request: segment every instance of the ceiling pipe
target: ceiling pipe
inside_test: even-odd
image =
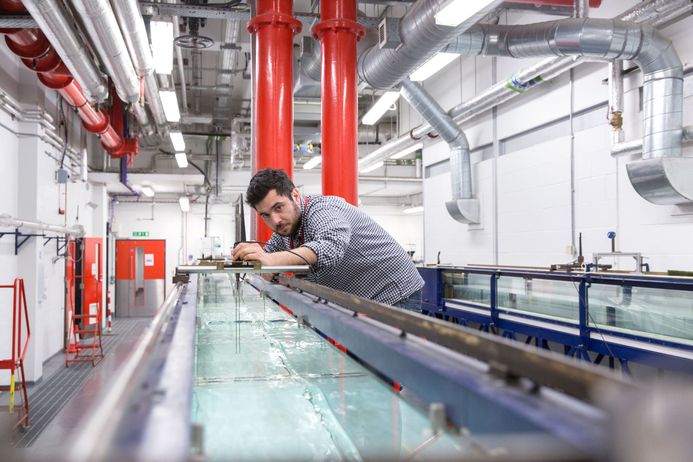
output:
[[[253,57],[253,105],[252,109],[253,143],[255,160],[253,167],[254,172],[267,168],[283,169],[289,177],[293,177],[293,103],[292,90],[293,36],[300,32],[302,27],[301,23],[292,16],[293,0],[256,0],[256,15],[248,23],[247,30],[253,35],[255,55]],[[266,242],[273,232],[259,219],[255,239]]]
[[[443,47],[498,6],[503,0],[492,0],[475,14],[456,27],[449,27],[437,25],[434,17],[447,0],[420,0],[412,6],[402,18],[399,25],[399,34],[401,43],[396,49],[388,48],[381,48],[376,44],[361,53],[358,62],[358,70],[360,78],[374,88],[379,89],[388,89],[396,85],[434,55]]]
[[[46,37],[40,29],[1,29],[0,33],[5,34],[5,40],[9,49],[17,55],[27,67],[37,73],[39,80],[46,86],[57,91],[77,112],[87,130],[99,136],[103,147],[113,158],[138,153],[138,139],[124,139],[118,131],[111,125],[108,114],[102,109],[98,109],[91,105],[81,88]]]
[[[321,68],[321,86],[322,168],[322,194],[342,197],[352,205],[358,206],[358,177],[357,162],[358,156],[357,137],[358,115],[357,74],[356,68],[357,56],[357,43],[365,34],[365,28],[356,22],[357,9],[355,0],[321,0],[320,5],[321,21],[312,28],[312,36],[321,42],[322,63]]]
[[[509,3],[530,4],[538,6],[555,6],[574,7],[574,0],[505,0]],[[601,6],[602,0],[589,0],[589,8],[597,8]]]
[[[601,60],[633,60],[640,68],[643,74],[643,115],[644,131],[642,160],[627,164],[628,175],[636,191],[645,199],[656,204],[677,204],[693,202],[693,182],[688,181],[693,175],[693,161],[682,157],[683,67],[672,43],[651,26],[606,19],[567,19],[525,26],[483,26],[487,35],[482,53],[519,58],[546,56],[579,56]]]
[[[118,0],[111,3],[123,37],[136,72],[140,79],[139,85],[145,89],[145,98],[149,103],[149,99],[147,95],[151,96],[151,92],[146,91],[147,84],[145,77],[154,73],[153,59],[143,19],[138,6],[137,0]],[[132,110],[143,132],[146,136],[151,136],[154,130],[150,125],[146,110],[143,106],[144,100],[132,106]]]
[[[182,110],[182,113],[187,114],[188,110],[187,88],[182,51],[181,46],[174,45],[174,49],[176,58],[176,62],[179,79]],[[181,35],[178,16],[173,18],[174,29],[178,34],[179,37]]]
[[[228,88],[228,95],[222,94],[216,100],[214,111],[215,118],[222,120],[228,120],[229,102],[229,97],[233,90],[232,80],[233,76],[230,71],[234,69],[236,59],[237,51],[231,48],[223,48],[218,59],[218,66],[219,72],[216,82],[218,88]],[[224,43],[239,44],[240,31],[241,27],[240,21],[232,21],[227,19],[223,37]]]
[[[116,18],[108,0],[84,0],[71,3],[81,18],[87,33],[95,47],[100,59],[112,80],[117,93],[122,101],[129,103],[137,103],[140,98],[140,85],[127,49],[125,41],[120,31]]]
[[[97,68],[92,60],[89,52],[82,42],[75,26],[62,2],[57,0],[24,0],[23,4],[31,15],[72,74],[84,91],[90,101],[101,102],[105,101],[109,95],[105,77]]]
[[[474,118],[493,108],[511,100],[547,81],[551,80],[582,63],[582,57],[570,57],[548,58],[518,72],[510,77],[491,86],[474,97],[457,105],[448,111],[455,122],[462,123]],[[638,23],[649,22],[654,26],[665,24],[673,17],[679,18],[690,13],[693,6],[690,0],[648,0],[637,5],[619,15],[617,19]],[[430,124],[426,123],[413,129],[408,133],[393,140],[359,160],[360,169],[386,159],[393,153],[410,147],[420,141],[422,137],[435,134]],[[474,40],[475,34],[482,32],[473,29],[459,38],[462,50],[478,50],[473,53],[479,53],[482,45],[480,35]]]
[[[407,78],[402,81],[401,94],[407,101],[439,134],[448,144],[450,148],[450,161],[452,196],[452,200],[445,202],[448,213],[458,222],[470,224],[478,224],[480,220],[480,201],[473,198],[470,150],[467,138],[462,130],[433,98],[418,84],[411,81]]]

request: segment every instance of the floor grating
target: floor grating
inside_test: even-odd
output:
[[[26,448],[32,445],[54,418],[82,386],[93,371],[99,368],[100,364],[93,367],[90,362],[71,364],[69,368],[64,367],[64,353],[55,356],[51,361],[62,361],[62,367],[57,369],[51,376],[46,378],[35,385],[29,387],[28,391],[30,411],[30,426],[28,430],[19,434],[14,444],[18,448]],[[114,324],[112,333],[103,335],[102,344],[105,356],[123,340],[127,338],[136,330],[142,330],[143,325],[149,324],[150,319],[132,318],[121,318]]]

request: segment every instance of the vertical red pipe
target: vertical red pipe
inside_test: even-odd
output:
[[[340,196],[353,205],[358,204],[358,175],[357,166],[358,150],[357,59],[357,41],[365,34],[365,29],[356,22],[356,0],[321,0],[320,5],[321,22],[314,26],[312,30],[313,37],[321,41],[322,60],[321,69],[322,119],[322,194]]]
[[[292,17],[293,0],[256,0],[256,16],[248,22],[248,32],[254,35],[256,55],[253,64],[254,91],[253,122],[253,131],[256,160],[253,173],[266,168],[283,169],[291,178],[293,174],[293,101],[292,90],[293,36],[301,31],[301,22]],[[259,219],[255,238],[260,241],[267,241],[273,232]]]

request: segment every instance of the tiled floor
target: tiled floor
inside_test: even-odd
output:
[[[17,434],[15,441],[16,448],[25,448],[22,452],[33,459],[38,458],[49,458],[64,447],[71,434],[95,400],[110,383],[115,373],[124,362],[135,343],[150,322],[149,318],[122,318],[114,321],[112,333],[103,337],[103,343],[105,358],[94,367],[89,363],[76,363],[65,369],[64,354],[57,354],[44,365],[44,379],[29,388],[29,399],[31,426],[26,432]]]

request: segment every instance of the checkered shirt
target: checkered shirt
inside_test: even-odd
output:
[[[423,287],[424,283],[407,253],[384,229],[365,213],[336,196],[317,196],[308,196],[307,206],[303,197],[300,204],[301,215],[299,228],[291,238],[274,233],[265,248],[267,252],[289,250],[303,245],[310,248],[318,257],[314,273],[307,276],[310,280],[329,287],[387,304],[393,304],[409,296]],[[303,235],[305,242],[300,242]]]

